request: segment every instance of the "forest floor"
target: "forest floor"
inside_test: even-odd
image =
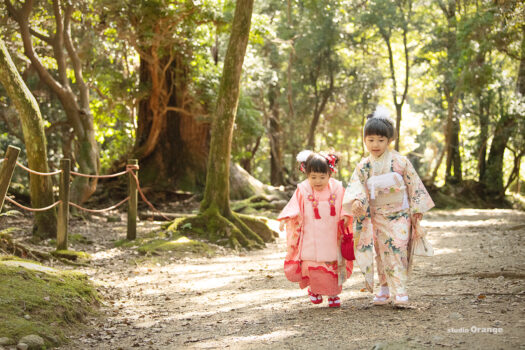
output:
[[[410,306],[403,308],[371,305],[371,294],[363,291],[364,279],[356,265],[352,276],[345,284],[341,295],[342,306],[338,309],[329,309],[326,301],[319,305],[309,303],[306,292],[284,278],[282,269],[285,247],[284,235],[262,250],[238,253],[222,249],[212,257],[163,255],[153,258],[145,258],[132,248],[115,248],[115,241],[125,238],[126,222],[108,223],[105,218],[94,217],[88,221],[73,220],[71,231],[87,238],[92,244],[73,243],[73,249],[83,250],[93,255],[89,266],[80,268],[93,280],[104,299],[101,313],[86,320],[85,327],[70,335],[70,342],[60,349],[225,349],[409,349],[449,347],[467,349],[525,349],[525,211],[463,209],[451,211],[434,210],[423,218],[436,253],[432,258],[416,257],[414,270],[409,281]],[[160,227],[160,222],[143,220],[138,225],[140,237]]]

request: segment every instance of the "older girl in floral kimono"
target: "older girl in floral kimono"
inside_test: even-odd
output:
[[[302,171],[306,173],[307,179],[299,184],[292,198],[278,217],[281,232],[286,222],[287,242],[287,252],[284,264],[285,275],[290,281],[299,283],[300,289],[309,286],[308,292],[311,303],[318,304],[323,301],[322,295],[327,295],[329,307],[340,307],[340,300],[338,296],[342,289],[342,282],[351,274],[353,265],[351,261],[345,262],[341,255],[340,246],[340,237],[338,237],[338,223],[342,218],[347,225],[351,216],[342,212],[342,201],[344,194],[344,188],[340,182],[331,177],[338,160],[337,156],[314,153],[310,151],[302,151],[297,157]]]
[[[354,171],[344,199],[344,206],[354,215],[354,237],[356,244],[356,261],[364,274],[367,289],[373,293],[374,279],[373,260],[374,252],[381,289],[372,302],[377,305],[386,304],[391,300],[396,305],[409,303],[406,289],[408,260],[407,262],[407,249],[411,227],[411,220],[420,220],[423,213],[432,208],[434,204],[423,184],[409,160],[388,147],[394,139],[394,122],[389,116],[389,112],[386,108],[379,106],[373,115],[369,116],[364,129],[364,139],[365,145],[370,154],[359,163]]]

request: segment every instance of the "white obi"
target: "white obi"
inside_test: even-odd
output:
[[[371,176],[367,181],[367,185],[370,196],[370,204],[372,207],[391,206],[401,207],[401,210],[405,210],[409,208],[407,193],[403,177],[398,172],[390,172],[385,174],[376,176]]]

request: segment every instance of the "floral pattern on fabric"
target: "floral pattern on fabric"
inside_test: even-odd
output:
[[[356,261],[365,277],[365,283],[368,290],[373,293],[374,279],[374,252],[376,252],[376,261],[381,285],[387,284],[392,287],[393,294],[404,294],[407,276],[407,246],[410,233],[410,215],[416,213],[423,213],[433,208],[434,204],[425,187],[412,165],[407,158],[394,151],[386,151],[384,157],[389,157],[390,169],[385,169],[373,175],[381,175],[390,171],[394,171],[402,176],[405,184],[409,203],[409,210],[403,210],[401,204],[397,203],[374,207],[370,206],[368,189],[366,185],[368,180],[372,175],[372,161],[370,157],[365,158],[355,167],[343,201],[343,207],[349,212],[354,199],[363,202],[365,215],[354,218],[354,236],[356,251]]]
[[[287,253],[285,258],[284,267],[285,274],[288,280],[299,283],[300,289],[309,286],[313,293],[325,295],[336,295],[340,293],[342,288],[342,282],[352,274],[353,262],[342,259],[340,252],[340,241],[337,237],[337,225],[334,231],[334,249],[339,253],[334,255],[332,261],[318,261],[300,258],[304,254],[306,244],[304,240],[306,230],[309,235],[308,241],[313,242],[317,248],[321,248],[322,243],[326,245],[327,235],[332,235],[332,232],[326,232],[317,237],[311,234],[316,230],[306,226],[310,222],[327,229],[332,221],[338,222],[344,215],[349,215],[342,209],[342,201],[344,190],[342,184],[332,178],[329,183],[330,187],[330,192],[325,193],[325,199],[320,198],[317,204],[321,210],[321,215],[319,219],[313,220],[314,214],[312,202],[307,198],[314,195],[307,187],[307,182],[303,182],[299,185],[292,198],[279,215],[278,220],[286,220],[287,246]],[[331,215],[333,210],[335,215]],[[323,195],[318,193],[316,195]]]

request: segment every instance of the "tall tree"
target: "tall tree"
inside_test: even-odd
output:
[[[195,50],[207,50],[196,43],[203,40],[195,34],[200,25],[205,25],[215,20],[218,26],[222,19],[212,17],[212,10],[188,0],[178,2],[176,6],[167,6],[165,1],[153,0],[140,1],[126,0],[117,2],[110,0],[98,0],[102,8],[101,12],[107,19],[108,28],[117,27],[119,37],[129,43],[140,56],[140,90],[136,137],[133,153],[135,158],[139,159],[142,169],[140,173],[141,181],[144,185],[153,187],[157,190],[171,190],[175,188],[191,191],[202,189],[205,183],[206,161],[208,156],[210,123],[208,115],[211,111],[211,99],[206,96],[205,89],[212,89],[216,86],[196,86],[195,81],[214,81],[214,76],[207,77],[195,75],[214,67],[211,57],[199,57],[199,66],[194,69],[191,60],[197,60]],[[214,59],[218,59],[218,48],[215,48]]]
[[[270,81],[268,88],[268,99],[269,103],[268,124],[267,128],[270,145],[270,183],[275,186],[279,186],[284,184],[283,158],[281,141],[282,135],[279,100],[280,94],[280,86],[277,80]],[[269,58],[272,62],[272,69],[277,70],[279,66],[275,59]],[[269,55],[272,57],[275,55],[271,54]]]
[[[225,57],[223,72],[219,89],[215,115],[212,126],[210,149],[207,167],[206,185],[199,216],[191,222],[198,222],[205,225],[209,237],[214,241],[226,240],[232,247],[244,246],[250,248],[264,246],[263,239],[251,229],[243,219],[231,211],[229,198],[230,192],[229,182],[232,135],[240,92],[240,79],[249,36],[254,0],[237,0],[229,41]]]
[[[337,4],[315,1],[303,1],[298,7],[298,15],[303,19],[300,26],[293,27],[296,31],[300,31],[301,35],[294,41],[295,54],[294,67],[294,74],[299,77],[298,82],[305,101],[301,109],[294,110],[299,120],[299,115],[306,120],[310,120],[309,125],[302,126],[308,131],[306,138],[306,146],[311,149],[315,148],[317,128],[330,100],[337,88],[337,76],[340,71],[340,63],[336,48],[341,38],[340,30],[337,19]],[[292,130],[292,134],[299,132],[296,130]]]
[[[410,50],[408,46],[409,27],[412,23],[413,12],[411,0],[395,1],[376,0],[370,3],[369,10],[365,11],[363,18],[365,23],[374,25],[378,30],[380,36],[386,45],[391,84],[392,84],[392,95],[393,101],[396,111],[396,127],[397,133],[395,141],[395,149],[399,151],[400,141],[400,135],[402,116],[402,109],[408,94],[409,82],[411,63]],[[398,69],[396,66],[397,59],[395,58],[393,46],[395,42],[394,34],[400,32],[403,50],[403,60],[404,72],[401,93],[398,90],[399,80],[396,72]]]
[[[501,7],[493,5],[484,7],[482,13],[477,16],[478,28],[474,32],[483,33],[479,39],[480,47],[487,46],[491,49],[495,48],[505,54],[492,64],[494,72],[499,75],[495,80],[500,84],[492,98],[488,99],[486,108],[489,114],[492,110],[493,117],[496,121],[488,155],[483,169],[480,173],[480,181],[485,184],[488,194],[494,198],[503,198],[510,181],[505,186],[503,177],[505,150],[510,149],[514,154],[514,168],[511,172],[510,180],[523,153],[509,148],[509,141],[516,145],[520,145],[522,138],[521,132],[523,127],[522,118],[522,110],[513,106],[518,106],[523,103],[525,90],[523,83],[525,79],[525,25],[520,20],[522,13],[518,4],[512,1]],[[515,81],[506,80],[497,67],[502,67],[506,61],[511,61],[513,65],[517,65]],[[496,102],[494,107],[491,106],[493,101]]]
[[[462,175],[460,149],[459,144],[460,121],[456,113],[457,105],[461,91],[462,85],[461,76],[457,73],[459,70],[460,50],[457,35],[457,27],[458,23],[457,12],[457,0],[451,0],[447,2],[439,0],[438,4],[445,18],[444,28],[441,29],[441,39],[443,47],[446,52],[446,58],[440,63],[443,76],[443,92],[445,96],[447,112],[444,134],[445,134],[446,160],[446,183],[457,183],[462,181]]]
[[[68,122],[74,130],[75,138],[75,160],[81,172],[88,174],[99,174],[99,160],[98,147],[96,142],[93,118],[90,108],[89,88],[83,76],[83,63],[74,43],[71,33],[72,16],[75,9],[72,3],[59,0],[55,0],[51,2],[54,25],[47,29],[47,35],[31,26],[31,15],[34,5],[34,0],[28,0],[17,7],[9,0],[5,0],[6,6],[12,18],[18,23],[25,53],[43,83],[47,85],[56,95],[63,106]],[[89,180],[83,177],[75,177],[72,186],[72,200],[78,203],[87,200],[96,189],[97,179]],[[57,69],[56,75],[45,67],[33,44],[35,38],[52,48],[53,56]],[[74,84],[68,72],[72,71],[74,75]]]
[[[4,87],[13,103],[18,111],[24,137],[29,167],[39,172],[49,172],[48,163],[46,141],[44,130],[44,123],[36,100],[27,87],[18,72],[7,50],[3,40],[0,38],[0,82]],[[30,183],[31,203],[33,207],[38,208],[46,207],[52,204],[54,201],[52,186],[52,179],[47,176],[42,176],[30,174]],[[50,238],[56,236],[56,210],[53,208],[44,212],[39,212],[35,213],[33,230],[33,234],[40,238]]]

